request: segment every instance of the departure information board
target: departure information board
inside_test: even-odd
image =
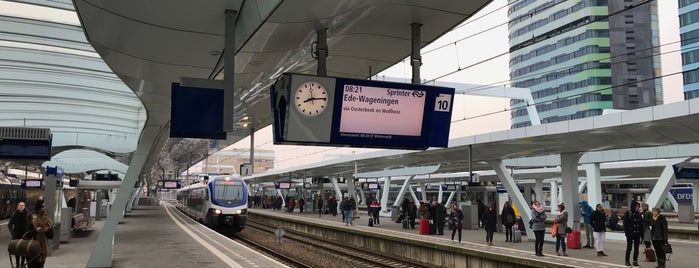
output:
[[[406,149],[425,149],[429,147],[447,147],[454,90],[450,88],[367,80],[312,76],[295,74],[284,74],[271,89],[272,108],[274,115],[274,144],[299,144]]]

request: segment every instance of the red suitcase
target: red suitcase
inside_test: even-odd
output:
[[[429,220],[427,219],[421,219],[419,222],[419,234],[424,234],[429,235],[430,233],[430,227]]]
[[[577,230],[573,229],[571,233],[566,234],[566,244],[567,248],[572,249],[580,249],[581,247],[581,242],[580,237],[581,239],[581,234],[579,230]]]

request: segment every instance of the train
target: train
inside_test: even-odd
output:
[[[200,182],[185,186],[177,190],[176,195],[177,202],[176,207],[188,216],[209,227],[223,231],[241,232],[247,224],[248,196],[248,186],[240,176],[234,175],[204,176]]]

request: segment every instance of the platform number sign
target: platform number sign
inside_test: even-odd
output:
[[[452,103],[451,104],[452,96],[449,94],[439,94],[436,98],[435,107],[435,111],[440,112],[449,112],[451,111]]]

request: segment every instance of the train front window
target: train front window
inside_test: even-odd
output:
[[[226,203],[230,204],[244,201],[244,189],[243,185],[241,181],[216,181],[214,187],[214,197],[216,202],[222,203]]]

